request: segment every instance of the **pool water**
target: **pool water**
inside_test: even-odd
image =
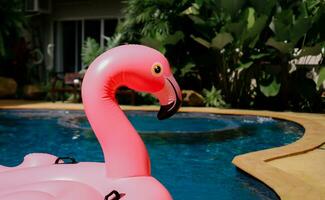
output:
[[[170,192],[175,200],[189,199],[194,200],[211,199],[228,200],[233,199],[252,200],[279,199],[273,191],[263,184],[239,170],[231,162],[234,156],[250,152],[289,144],[303,136],[304,128],[294,123],[265,117],[224,115],[189,113],[179,113],[170,119],[163,121],[159,121],[155,118],[156,113],[148,112],[133,111],[127,113],[128,117],[139,132],[144,140],[150,154],[153,176],[163,183]],[[27,153],[42,152],[53,154],[57,156],[71,156],[80,161],[103,161],[103,156],[97,140],[90,128],[83,112],[79,111],[32,111],[28,110],[22,111],[14,110],[8,111],[2,110],[0,114],[0,165],[13,166],[19,164]]]

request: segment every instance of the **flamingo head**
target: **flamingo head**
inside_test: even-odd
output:
[[[161,53],[154,49],[140,45],[123,45],[108,51],[111,56],[112,60],[118,60],[115,66],[119,66],[118,68],[122,70],[119,77],[122,79],[121,84],[131,89],[141,92],[151,93],[154,96],[159,100],[161,107],[157,116],[160,120],[168,118],[177,112],[180,107],[182,97],[180,88],[171,71],[168,61]]]

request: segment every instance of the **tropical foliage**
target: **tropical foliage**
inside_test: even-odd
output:
[[[88,37],[84,42],[82,48],[81,56],[83,65],[88,67],[93,60],[102,53],[103,53],[104,49],[100,47],[100,46],[95,39],[91,38]]]
[[[240,0],[236,1],[218,0],[160,0],[156,1],[144,0],[131,0],[126,2],[124,13],[125,19],[120,29],[123,35],[123,40],[127,42],[140,43],[154,47],[166,55],[175,69],[175,74],[181,78],[181,84],[183,88],[201,91],[207,88],[215,88],[224,98],[225,102],[234,107],[273,109],[291,109],[309,111],[318,111],[321,107],[319,85],[324,79],[322,66],[317,66],[314,70],[322,72],[317,84],[305,75],[310,72],[312,67],[304,66],[291,66],[289,61],[308,55],[323,55],[322,50],[325,46],[324,40],[325,34],[321,24],[325,19],[325,3],[321,0],[267,0],[263,1],[257,0]]]
[[[82,48],[81,56],[83,64],[83,66],[88,67],[90,64],[94,59],[105,51],[110,49],[118,45],[119,45],[122,35],[118,33],[111,37],[104,37],[105,41],[105,45],[104,47],[100,47],[100,46],[96,40],[88,37],[84,42]]]
[[[25,24],[26,24],[26,20],[21,8],[22,8],[22,1],[20,0],[10,0],[12,1],[4,0],[0,0],[0,54],[0,58],[7,56],[10,45],[16,39],[17,39]]]
[[[203,92],[205,98],[205,102],[204,102],[206,106],[221,107],[227,107],[227,105],[225,101],[223,99],[221,92],[221,90],[216,90],[216,89],[213,85],[211,89],[211,90],[204,89]]]

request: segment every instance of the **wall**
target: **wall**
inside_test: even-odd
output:
[[[54,34],[53,25],[55,21],[72,20],[88,19],[109,18],[121,18],[121,12],[122,6],[121,0],[51,0],[51,13],[47,14],[38,14],[34,15],[31,19],[32,23],[37,26],[40,31],[41,45],[42,52],[44,53],[44,61],[45,67],[47,71],[53,70],[55,67],[57,71],[59,71],[58,66],[54,66],[53,47],[54,43]]]
[[[57,1],[52,0],[52,20],[59,20],[78,19],[95,18],[102,17],[107,18],[112,17],[116,18],[121,16],[121,12],[122,4],[120,0],[55,0]]]

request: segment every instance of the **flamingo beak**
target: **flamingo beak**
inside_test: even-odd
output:
[[[179,109],[181,105],[182,99],[181,91],[176,81],[173,76],[168,76],[170,77],[165,77],[165,85],[163,89],[153,94],[159,101],[161,105],[160,109],[156,117],[160,120],[166,119],[170,117],[176,113]]]

